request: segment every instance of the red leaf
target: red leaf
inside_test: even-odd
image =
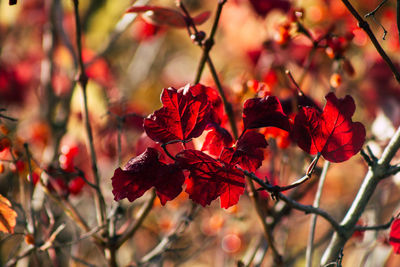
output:
[[[221,98],[218,92],[214,89],[200,84],[196,84],[190,88],[190,90],[193,96],[198,96],[203,95],[207,98],[210,103],[211,107],[211,114],[210,121],[217,124],[221,125],[222,121],[223,121],[224,115],[223,103]]]
[[[267,142],[265,139],[264,135],[261,134],[254,131],[248,131],[242,136],[238,140],[235,147],[231,148],[226,148],[221,152],[220,160],[227,163],[232,165],[239,164],[243,168],[251,172],[255,172],[262,164],[264,157],[264,153],[261,148],[267,148]]]
[[[400,254],[400,219],[395,219],[392,224],[391,227],[389,238],[389,242],[393,249],[396,254]]]
[[[173,140],[188,140],[200,136],[209,122],[210,112],[210,106],[205,94],[194,96],[191,91],[191,87],[187,86],[178,90],[174,88],[163,89],[161,100],[163,104],[162,108],[156,111],[144,120],[144,128],[148,136],[155,141],[163,143],[166,143]]]
[[[266,16],[271,10],[275,9],[279,9],[285,12],[289,10],[290,8],[290,2],[286,0],[250,0],[250,2],[257,14],[261,16]]]
[[[326,160],[333,162],[340,162],[345,161],[360,151],[365,140],[365,127],[359,122],[352,122],[351,118],[355,110],[355,106],[354,101],[351,96],[347,96],[343,99],[338,99],[333,93],[329,93],[326,97],[327,103],[322,113],[313,107],[303,107],[296,116],[294,124],[293,136],[300,148],[311,154],[321,153]]]
[[[274,96],[268,96],[264,98],[255,98],[249,99],[244,103],[243,116],[243,120],[245,129],[249,129],[265,127],[272,126],[280,128],[289,132],[290,128],[290,123],[289,119],[283,111],[279,99]]]
[[[244,176],[242,172],[231,165],[227,165],[214,159],[202,152],[195,150],[185,150],[176,155],[177,161],[181,167],[190,171],[189,177],[186,181],[186,191],[192,200],[203,206],[208,205],[217,198],[220,197],[222,208],[228,208],[238,202],[240,195],[242,195],[244,191]]]
[[[148,22],[157,25],[166,25],[174,27],[183,28],[187,26],[186,17],[180,12],[174,9],[156,6],[134,6],[125,11],[128,13],[140,13],[145,12],[143,18]],[[199,25],[205,22],[210,16],[210,12],[206,11],[192,18],[195,25]]]
[[[143,195],[148,190],[152,187],[155,187],[158,196],[163,206],[168,200],[174,199],[182,191],[182,187],[185,178],[181,170],[176,165],[172,164],[167,165],[159,161],[160,152],[152,148],[148,148],[145,152],[129,161],[123,169],[119,168],[115,170],[114,176],[112,178],[112,182],[114,198],[117,201],[126,198],[131,202]]]
[[[224,128],[223,128],[218,125],[216,125],[208,132],[202,147],[201,150],[204,151],[208,151],[211,155],[216,156],[220,156],[221,152],[224,147],[231,147],[233,143],[233,139],[229,132]]]

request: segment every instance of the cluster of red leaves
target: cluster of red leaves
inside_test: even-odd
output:
[[[182,185],[186,185],[186,192],[192,200],[204,206],[209,204],[219,197],[223,208],[227,208],[237,203],[245,188],[244,170],[254,172],[261,166],[264,159],[264,149],[268,145],[264,135],[253,129],[268,127],[275,127],[287,133],[306,153],[322,155],[327,161],[342,162],[359,152],[365,140],[365,128],[360,122],[352,122],[355,106],[353,99],[349,96],[339,100],[332,92],[326,96],[327,104],[322,112],[317,106],[302,106],[292,122],[284,112],[280,100],[274,96],[248,99],[243,106],[243,131],[234,145],[232,135],[222,125],[223,112],[221,99],[213,88],[198,84],[177,89],[173,88],[164,89],[161,95],[163,107],[144,119],[144,129],[148,137],[162,145],[168,157],[174,160],[170,165],[163,158],[162,151],[151,148],[129,161],[123,169],[117,168],[112,178],[113,192],[116,201],[125,198],[132,202],[154,186],[162,204],[175,198],[182,190]],[[184,149],[174,155],[168,153],[167,146],[171,143],[186,142],[201,135],[206,128],[211,129],[207,134],[201,151],[193,149]],[[208,151],[209,155],[203,152]]]

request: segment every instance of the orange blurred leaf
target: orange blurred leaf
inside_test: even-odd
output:
[[[17,213],[11,208],[11,204],[9,200],[1,195],[0,196],[0,231],[7,233],[13,233],[16,222]]]

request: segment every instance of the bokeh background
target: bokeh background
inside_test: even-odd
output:
[[[8,1],[0,0],[0,108],[6,109],[0,113],[18,120],[1,119],[0,132],[1,160],[0,193],[11,201],[18,214],[15,232],[12,236],[0,233],[0,266],[30,245],[24,241],[26,216],[23,211],[29,199],[22,189],[29,186],[29,169],[22,144],[28,143],[33,161],[33,179],[46,181],[35,185],[33,205],[40,212],[43,236],[49,235],[49,228],[65,223],[67,227],[57,236],[57,243],[71,242],[71,245],[57,247],[39,255],[22,258],[16,266],[107,266],[105,258],[89,238],[73,243],[81,234],[80,230],[44,192],[42,187],[46,185],[78,209],[89,225],[96,225],[92,190],[74,170],[80,169],[89,181],[93,181],[83,120],[82,95],[76,83],[77,62],[74,56],[76,35],[72,0],[22,0],[10,7]],[[325,95],[331,90],[341,97],[350,94],[355,100],[357,108],[353,120],[362,122],[367,128],[367,142],[377,157],[400,124],[400,89],[389,69],[341,1],[317,0],[269,1],[271,6],[263,9],[256,0],[228,0],[223,9],[211,55],[229,100],[233,105],[239,128],[242,104],[247,98],[272,94],[289,101],[294,88],[284,71],[289,70],[305,94],[323,107]],[[87,64],[89,109],[103,193],[109,210],[117,209],[117,227],[123,231],[149,197],[149,193],[132,203],[125,200],[119,205],[113,200],[111,178],[115,169],[154,144],[143,132],[142,119],[160,107],[160,93],[163,88],[172,87],[178,88],[194,81],[202,50],[191,41],[186,29],[150,24],[142,15],[124,14],[134,1],[97,0],[79,2],[83,33],[83,58]],[[252,260],[252,266],[272,266],[272,258],[258,216],[248,195],[244,194],[237,205],[227,210],[221,209],[217,200],[211,206],[195,210],[193,220],[185,215],[193,207],[185,192],[162,207],[157,201],[137,234],[119,249],[117,256],[121,266],[135,265],[166,236],[180,227],[179,236],[164,256],[163,266],[232,266]],[[310,157],[300,150],[283,130],[269,129],[264,131],[269,144],[263,165],[257,174],[279,184],[287,184],[301,177],[310,162]],[[347,162],[330,165],[320,206],[340,221],[350,205],[368,168],[361,156],[357,155]],[[346,244],[342,266],[399,266],[400,261],[388,243],[388,230],[358,233]],[[272,228],[277,248],[290,266],[303,266],[310,216],[290,209]],[[364,225],[384,224],[399,211],[399,174],[381,182],[360,222]],[[388,1],[374,16],[367,19],[382,46],[396,64],[400,60],[395,1]],[[211,10],[211,18],[197,28],[209,34],[217,4],[217,0],[185,0],[184,3],[192,15]],[[319,218],[316,232],[315,267],[319,261],[333,230]],[[301,204],[313,204],[322,159],[312,180],[297,190]],[[355,0],[353,4],[360,14],[364,15],[376,8],[381,1]],[[283,203],[272,200],[268,194],[261,194],[266,212],[279,211]],[[142,3],[178,9],[173,0],[149,0]],[[216,88],[207,67],[200,83]],[[204,139],[204,133],[193,145],[199,149]],[[308,33],[308,37],[299,28],[299,22]],[[50,173],[61,168],[63,175]],[[320,38],[317,48],[312,45]],[[387,30],[385,41],[383,27]]]

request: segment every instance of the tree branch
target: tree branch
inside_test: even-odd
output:
[[[89,148],[92,164],[92,169],[95,181],[95,185],[99,188],[96,191],[95,205],[96,203],[98,225],[106,224],[106,207],[105,203],[100,187],[100,177],[98,172],[97,161],[94,145],[93,135],[89,117],[88,105],[87,94],[87,86],[88,78],[85,72],[85,66],[83,60],[82,53],[81,30],[81,25],[79,15],[78,4],[79,6],[79,0],[73,0],[74,6],[75,23],[76,31],[76,38],[78,53],[79,73],[78,78],[78,82],[81,86],[83,95],[83,99],[85,120],[85,124],[88,137]]]
[[[336,232],[333,236],[328,247],[325,251],[321,260],[321,265],[324,265],[337,259],[346,242],[351,236],[354,231],[356,224],[367,205],[379,182],[384,178],[388,176],[388,171],[390,170],[388,167],[390,162],[400,147],[400,127],[399,127],[387,146],[384,151],[381,158],[377,162],[377,163],[370,167],[356,196],[350,208],[340,224],[341,228],[345,229],[344,234],[338,235]]]
[[[303,211],[307,214],[315,214],[319,215],[328,221],[332,226],[335,230],[337,232],[341,235],[344,234],[344,229],[338,224],[334,218],[325,211],[321,209],[313,207],[314,206],[308,205],[304,205],[294,200],[279,192],[276,192],[277,199],[283,200],[286,203],[293,208],[298,210]],[[262,180],[252,173],[245,171],[244,170],[244,174],[248,177],[260,184],[266,191],[270,192],[272,185],[264,183]]]
[[[371,40],[376,49],[382,58],[387,64],[389,66],[397,81],[398,82],[400,83],[400,74],[396,68],[391,60],[381,46],[376,38],[369,25],[360,15],[355,9],[351,3],[347,0],[342,0],[342,1],[347,8],[351,13],[357,20],[358,22],[358,26],[364,30]]]

